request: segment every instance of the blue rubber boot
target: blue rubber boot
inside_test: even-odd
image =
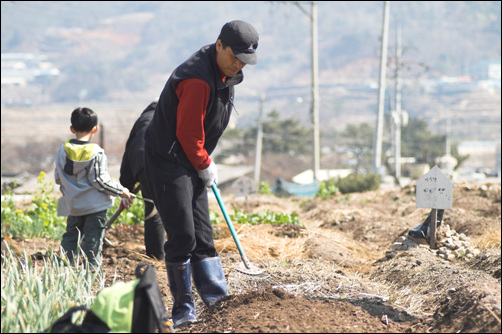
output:
[[[166,267],[169,283],[171,293],[173,298],[172,319],[175,328],[181,327],[193,323],[197,322],[193,296],[191,292],[191,267],[190,260],[185,262],[175,263],[166,262]]]
[[[227,295],[227,287],[220,257],[216,256],[217,257],[209,257],[192,263],[192,273],[195,286],[199,294],[206,306],[210,307]]]

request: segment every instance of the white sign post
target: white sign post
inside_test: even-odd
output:
[[[437,213],[437,209],[452,209],[453,183],[442,172],[436,165],[431,170],[419,179],[416,186],[416,206],[423,208],[431,208],[430,241],[430,245],[433,250],[436,246],[436,235]]]

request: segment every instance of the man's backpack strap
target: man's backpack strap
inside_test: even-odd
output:
[[[162,299],[162,295],[157,282],[155,266],[144,263],[140,263],[136,269],[136,275],[140,280],[135,290],[133,312],[131,330],[132,333],[150,333],[158,331],[160,333],[172,332],[172,324],[170,323],[168,315]]]

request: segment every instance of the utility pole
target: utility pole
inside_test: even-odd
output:
[[[383,27],[382,28],[382,42],[381,53],[380,74],[379,88],[378,103],[378,107],[377,122],[375,131],[374,142],[373,171],[376,174],[380,174],[381,166],[382,146],[383,126],[384,106],[386,82],[385,83],[386,73],[387,51],[388,41],[389,19],[390,5],[390,1],[384,1]]]
[[[317,3],[313,1],[312,4],[312,15],[311,19],[312,23],[312,104],[314,147],[314,160],[313,179],[318,181],[320,166],[320,144],[319,121],[319,84],[318,77],[319,73],[318,64],[318,41],[317,18]]]
[[[255,154],[254,178],[255,183],[259,190],[260,182],[261,162],[262,150],[263,128],[262,124],[263,110],[263,106],[265,98],[265,94],[261,92],[259,99],[259,112],[258,125],[256,145]]]
[[[311,2],[311,12],[310,14],[301,6],[299,2],[293,2],[304,14],[308,16],[311,22],[311,48],[312,80],[311,85],[312,103],[311,108],[313,127],[314,156],[313,171],[313,179],[318,181],[320,166],[320,142],[319,119],[319,83],[318,79],[319,75],[318,60],[318,25],[317,2],[313,1]]]
[[[396,180],[400,183],[401,173],[401,164],[400,160],[401,154],[401,136],[402,116],[403,118],[401,107],[401,87],[402,87],[400,70],[402,53],[401,42],[401,28],[399,22],[397,26],[396,37],[396,51],[395,60],[396,64],[395,77],[395,109],[393,114],[394,133],[394,149],[395,171]]]

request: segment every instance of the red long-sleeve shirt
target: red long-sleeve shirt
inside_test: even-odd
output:
[[[180,102],[177,111],[177,128],[176,135],[186,155],[196,170],[206,169],[212,161],[204,147],[205,140],[204,127],[204,118],[206,113],[210,92],[210,87],[206,82],[200,79],[191,78],[180,82],[175,90]]]
[[[186,155],[196,170],[201,170],[207,168],[212,161],[208,153],[204,148],[205,139],[204,128],[204,119],[206,112],[210,94],[210,87],[206,82],[200,79],[192,78],[181,81],[176,88],[176,93],[180,101],[178,106],[177,115],[177,128],[176,135]],[[220,72],[223,82],[227,78]]]
[[[177,113],[177,126],[176,135],[187,157],[196,170],[201,170],[207,168],[212,161],[208,153],[204,148],[205,139],[204,126],[204,120],[210,95],[210,87],[204,80],[193,78],[181,81],[176,88],[176,93],[179,99],[179,103]],[[225,83],[226,77],[223,72],[219,69],[222,80]]]

